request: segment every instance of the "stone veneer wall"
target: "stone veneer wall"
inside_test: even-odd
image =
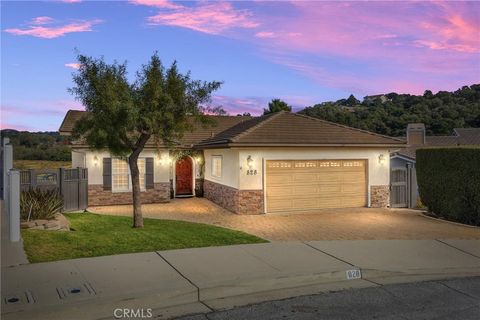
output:
[[[381,208],[390,206],[389,198],[390,196],[390,189],[388,185],[379,185],[377,186],[371,186],[371,207]]]
[[[103,190],[103,185],[88,185],[88,205],[91,206],[107,205],[128,204],[132,204],[132,192],[114,192],[106,190]],[[145,190],[141,194],[142,203],[146,204],[149,203],[161,203],[170,201],[170,185],[169,181],[164,183],[154,183],[154,188]]]
[[[263,214],[264,204],[263,190],[240,190],[207,180],[205,180],[203,185],[204,197],[228,210],[238,214]]]

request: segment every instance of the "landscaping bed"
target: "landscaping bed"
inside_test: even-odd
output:
[[[71,232],[60,232],[44,230],[36,230],[26,229],[22,230],[24,246],[29,261],[33,263],[69,259],[139,252],[199,247],[217,246],[238,244],[261,243],[268,241],[243,232],[202,224],[180,221],[152,219],[144,219],[144,228],[136,229],[132,228],[132,218],[128,217],[100,215],[89,213],[66,213],[65,215],[70,223]]]

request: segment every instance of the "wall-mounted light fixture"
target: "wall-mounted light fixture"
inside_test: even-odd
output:
[[[250,168],[248,169],[252,169],[254,161],[251,156],[252,155],[248,155],[247,160],[246,160],[247,162],[247,166]]]
[[[200,156],[196,156],[195,159],[196,163],[198,164],[202,163],[202,157]]]
[[[97,156],[95,155],[93,158],[94,167],[95,166],[99,165],[98,164],[98,160],[99,160]]]
[[[162,165],[167,165],[171,164],[172,160],[170,156],[165,156],[161,154],[160,153],[158,160],[158,162]]]
[[[378,158],[378,160],[379,164],[383,165],[384,164],[386,160],[384,154],[380,154]]]

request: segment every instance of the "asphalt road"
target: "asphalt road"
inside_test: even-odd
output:
[[[331,320],[342,319],[411,319],[480,320],[480,277],[390,285],[303,296],[282,300],[266,302],[222,311],[216,311],[206,314],[195,315],[179,318],[183,320],[215,320],[222,319],[235,320],[302,319],[327,319]]]

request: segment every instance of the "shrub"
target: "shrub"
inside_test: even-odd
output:
[[[429,211],[446,219],[468,224],[480,226],[480,148],[466,148],[456,147],[454,148],[441,148],[421,149],[417,150],[416,157],[416,169],[420,196],[423,202],[427,207]]]
[[[63,207],[63,201],[60,195],[54,190],[49,190],[31,189],[22,193],[20,199],[20,209],[21,217],[23,220],[48,219],[52,219]]]

